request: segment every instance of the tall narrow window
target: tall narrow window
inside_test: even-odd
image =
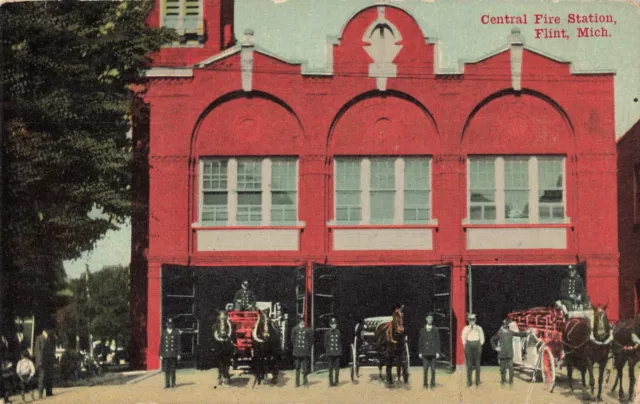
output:
[[[527,222],[529,217],[529,177],[528,173],[529,167],[529,157],[504,157],[504,182],[505,204],[505,218],[507,222]]]
[[[227,160],[205,160],[202,167],[203,173],[203,196],[202,219],[203,224],[216,225],[223,225],[227,223],[228,217],[228,195]]]
[[[183,0],[184,13],[183,28],[188,32],[193,32],[197,31],[201,19],[200,18],[201,13],[200,6],[200,0]]]
[[[371,223],[376,224],[389,224],[393,223],[394,215],[395,189],[395,168],[394,163],[395,159],[389,158],[371,158],[370,185],[370,193],[371,197],[370,201],[371,211]]]
[[[179,27],[179,25],[181,14],[181,0],[164,0],[164,26],[166,27],[175,29]]]
[[[293,224],[297,224],[297,188],[296,161],[293,159],[272,159],[271,180],[271,194],[272,198],[271,215],[271,221],[273,225]]]
[[[261,160],[247,159],[238,159],[237,189],[237,196],[238,204],[236,220],[238,224],[249,225],[256,225],[260,224],[262,216],[262,178],[261,174],[262,168],[262,164]]]
[[[564,189],[563,176],[563,157],[538,157],[538,186],[539,208],[539,218],[541,222],[554,222],[563,221],[565,216],[563,196]]]
[[[469,159],[470,177],[470,198],[469,202],[470,210],[470,217],[471,221],[481,222],[496,221],[496,198],[495,175],[495,158],[474,157]]]
[[[336,161],[336,179],[335,183],[336,191],[336,222],[344,224],[355,223],[359,223],[361,218],[360,159],[340,159]]]
[[[426,158],[404,158],[404,223],[427,223],[430,218],[430,187],[431,182],[430,175],[430,159]]]

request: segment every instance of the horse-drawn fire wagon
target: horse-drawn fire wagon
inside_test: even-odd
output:
[[[531,372],[533,378],[541,377],[546,389],[552,393],[555,384],[556,370],[561,367],[565,355],[563,339],[563,332],[567,323],[561,311],[554,307],[540,307],[508,314],[508,318],[512,321],[510,328],[515,331],[523,331],[529,329],[534,332],[529,336],[521,338],[514,338],[514,364],[524,370]],[[581,317],[589,318],[590,311],[576,311],[568,313],[570,318]]]
[[[523,370],[531,372],[533,378],[541,377],[547,390],[552,391],[555,384],[556,368],[564,356],[563,347],[563,333],[565,322],[562,312],[556,308],[540,307],[522,311],[509,313],[507,317],[511,320],[510,327],[513,331],[523,331],[529,329],[534,331],[527,337],[513,339],[514,356],[513,361],[516,366]]]
[[[376,330],[387,324],[392,324],[393,316],[379,316],[366,318],[355,326],[355,336],[350,348],[351,374],[351,379],[354,383],[360,376],[360,368],[363,366],[377,366],[381,372],[382,365],[385,365],[383,355],[380,351],[380,345],[376,338]],[[404,341],[404,347],[401,361],[402,370],[407,383],[409,374],[409,353],[408,340],[405,336]]]
[[[235,336],[235,353],[232,362],[233,369],[244,368],[250,367],[253,355],[253,346],[252,333],[260,315],[260,311],[267,312],[269,318],[272,323],[280,333],[281,339],[281,348],[284,352],[286,346],[287,320],[287,314],[282,313],[281,305],[279,303],[265,302],[256,302],[256,310],[248,311],[233,310],[228,312],[228,316]]]

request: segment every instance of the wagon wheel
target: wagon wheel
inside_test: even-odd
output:
[[[407,338],[405,341],[405,359],[403,362],[403,371],[404,383],[408,383],[410,374],[409,375],[410,363],[410,358],[408,340]]]
[[[352,382],[355,382],[359,377],[358,354],[358,352],[357,337],[356,337],[351,345],[351,378]]]
[[[540,360],[540,370],[542,374],[542,379],[546,390],[552,393],[555,385],[556,370],[555,367],[556,361],[551,350],[549,346],[543,345],[540,355],[539,362]]]

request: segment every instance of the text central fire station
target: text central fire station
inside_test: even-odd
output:
[[[197,359],[200,348],[209,346],[214,317],[231,299],[243,280],[247,280],[259,301],[278,302],[291,320],[303,313],[319,335],[334,314],[347,336],[355,323],[366,317],[390,315],[394,304],[405,304],[405,324],[414,348],[426,311],[435,311],[442,335],[444,359],[454,365],[464,362],[460,334],[468,311],[474,311],[485,329],[496,329],[507,311],[551,305],[558,297],[561,280],[568,265],[577,264],[593,303],[608,303],[609,318],[619,317],[619,291],[613,74],[574,71],[570,63],[528,47],[517,29],[505,26],[504,48],[486,51],[487,57],[461,64],[459,72],[443,73],[438,69],[438,47],[428,39],[412,16],[397,6],[368,6],[344,23],[341,35],[327,43],[329,65],[324,72],[308,72],[303,63],[284,60],[255,43],[252,31],[233,41],[233,1],[160,0],[149,23],[177,27],[183,42],[162,49],[155,57],[142,109],[148,112],[133,128],[138,147],[140,204],[134,216],[133,299],[139,361],[151,369],[159,367],[158,348],[161,325],[169,317],[182,331],[185,356]]]

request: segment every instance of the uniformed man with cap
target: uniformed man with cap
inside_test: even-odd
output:
[[[300,370],[302,367],[303,377],[303,382],[305,386],[308,386],[307,376],[309,372],[311,349],[313,341],[313,333],[311,329],[305,326],[304,316],[298,316],[298,324],[292,330],[293,355],[296,372],[296,387],[300,387]]]
[[[166,322],[166,328],[162,333],[160,343],[159,355],[165,372],[165,388],[175,388],[176,384],[176,372],[177,362],[181,357],[181,348],[179,331],[173,328],[173,320],[169,318]]]
[[[482,327],[476,324],[476,315],[473,313],[469,313],[467,318],[468,320],[468,325],[464,327],[461,336],[464,348],[465,360],[467,371],[467,385],[468,387],[472,385],[472,372],[475,367],[476,379],[476,386],[480,386],[480,363],[482,347],[485,341],[485,337]]]
[[[431,372],[430,386],[433,390],[435,386],[435,371],[436,361],[440,356],[441,345],[439,331],[439,329],[433,325],[434,317],[433,313],[428,313],[426,317],[426,326],[420,329],[419,338],[419,356],[423,362],[423,387],[428,389],[428,373],[430,368]]]
[[[246,280],[244,280],[241,285],[241,289],[240,289],[235,293],[234,298],[235,310],[255,310],[256,303],[256,299],[254,293],[249,288],[249,282]]]
[[[579,305],[586,305],[588,302],[584,282],[577,272],[575,265],[569,265],[568,270],[568,276],[563,279],[561,283],[560,295],[560,299],[557,303],[565,315],[568,315],[568,311],[573,311],[578,308]]]
[[[327,357],[329,366],[329,383],[330,387],[339,386],[340,358],[342,354],[342,347],[341,334],[337,327],[337,320],[335,317],[330,319],[330,329],[324,333],[324,345],[325,353]]]

